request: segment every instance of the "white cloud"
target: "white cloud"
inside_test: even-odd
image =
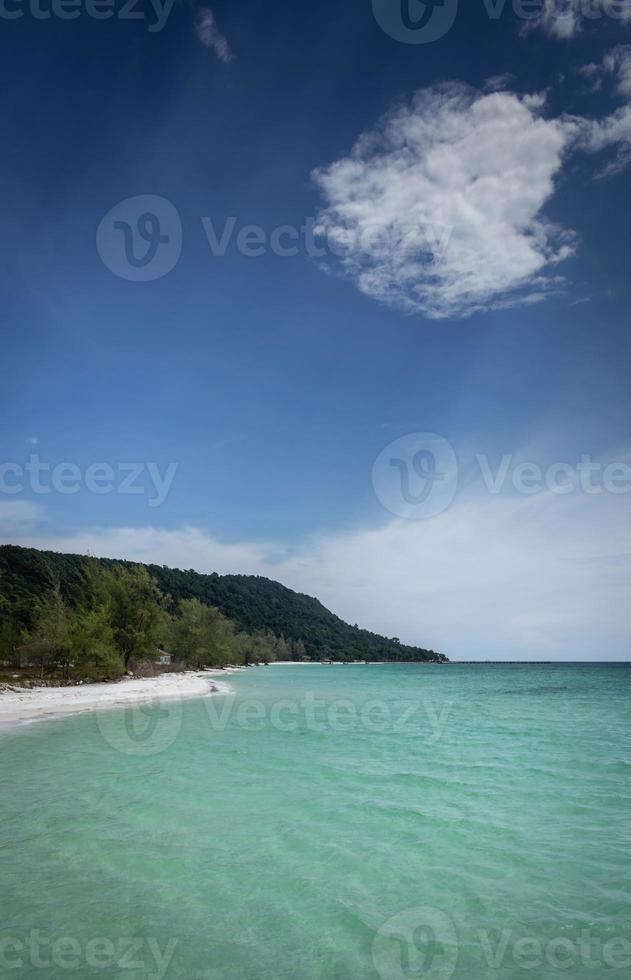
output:
[[[584,119],[579,121],[580,145],[587,152],[598,153],[610,148],[617,148],[616,157],[603,167],[597,176],[606,177],[618,173],[627,167],[631,162],[631,46],[620,46],[613,49],[606,54],[601,64],[592,64],[582,67],[581,73],[591,79],[595,88],[600,88],[604,79],[608,77],[614,81],[616,92],[626,100],[624,104],[608,116],[599,120]]]
[[[484,89],[489,92],[502,90],[508,88],[515,80],[515,76],[511,73],[508,72],[492,76],[491,76],[484,81]]]
[[[594,89],[599,90],[602,86],[602,81],[605,76],[610,76],[615,80],[617,92],[627,98],[631,98],[631,45],[622,45],[608,51],[600,64],[596,63],[587,64],[578,69],[581,75],[592,80]]]
[[[625,45],[616,47],[606,54],[603,63],[603,67],[605,71],[616,78],[616,83],[617,91],[622,95],[631,99],[631,45]]]
[[[602,67],[594,63],[590,63],[580,67],[577,70],[580,75],[590,80],[591,84],[590,89],[592,91],[597,91],[601,89],[602,85]]]
[[[316,597],[347,621],[445,652],[454,659],[626,659],[631,625],[628,584],[631,567],[631,496],[572,494],[566,497],[548,493],[534,497],[492,496],[479,488],[459,495],[447,512],[424,522],[393,520],[378,528],[314,536],[290,552],[274,542],[223,544],[201,529],[95,528],[64,535],[11,533],[12,542],[55,550],[125,558],[211,572],[261,574]]]
[[[575,36],[581,30],[581,8],[583,0],[545,0],[543,13],[541,17],[532,23],[541,28],[550,35],[560,40],[566,40]]]
[[[616,22],[628,22],[631,18],[631,0],[544,0],[543,11],[540,17],[526,21],[525,30],[529,31],[536,28],[542,29],[549,35],[559,40],[570,40],[595,23],[600,23],[605,20],[612,20]]]
[[[204,7],[198,13],[195,23],[195,28],[197,36],[200,41],[205,47],[213,49],[220,60],[225,63],[228,63],[234,59],[234,55],[230,48],[227,40],[220,32],[217,27],[214,15],[210,8]]]
[[[319,217],[319,228],[336,252],[342,252],[341,263],[361,291],[381,301],[436,318],[465,316],[477,311],[519,303],[558,284],[550,270],[573,252],[573,236],[547,221],[541,211],[551,195],[574,129],[571,122],[542,118],[543,97],[522,97],[507,92],[483,94],[456,83],[417,92],[410,105],[403,105],[385,117],[374,131],[362,135],[349,156],[313,173],[326,204]]]
[[[631,164],[631,105],[625,105],[603,120],[589,122],[585,125],[583,140],[583,148],[589,152],[600,152],[612,147],[618,148],[615,158],[602,168],[597,176],[606,177],[619,173]]]
[[[31,531],[43,518],[43,512],[39,506],[28,501],[4,500],[0,502],[0,534],[4,535],[21,534]]]

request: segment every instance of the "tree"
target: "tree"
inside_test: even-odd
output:
[[[181,600],[178,606],[178,616],[171,622],[170,639],[171,650],[177,659],[187,664],[200,668],[206,666],[222,666],[228,663],[235,663],[239,660],[240,644],[235,632],[233,624],[214,607],[209,606],[195,598]]]
[[[306,650],[304,642],[301,640],[296,641],[292,641],[291,646],[291,660],[301,661],[306,659]]]
[[[21,648],[31,663],[40,668],[40,675],[43,679],[45,668],[52,665],[62,667],[67,678],[71,662],[71,654],[69,624],[69,612],[61,593],[58,581],[48,596],[39,602],[34,613],[34,625]]]
[[[69,627],[70,643],[73,665],[81,669],[82,673],[89,673],[92,677],[100,679],[120,676],[124,671],[124,662],[116,647],[113,630],[109,621],[107,608],[102,606],[95,608],[79,608],[72,615]]]
[[[243,633],[239,634],[237,638],[239,643],[241,662],[246,665],[264,663],[270,662],[275,659],[275,651],[274,646],[276,638],[271,634],[266,634],[258,632],[253,634]]]
[[[20,656],[20,648],[24,642],[25,638],[24,632],[15,618],[11,613],[6,602],[0,598],[0,663],[7,663],[11,665],[18,665]]]
[[[132,659],[155,658],[156,649],[168,631],[169,617],[165,608],[166,600],[147,570],[141,566],[117,567],[106,572],[97,582],[96,602],[105,609],[112,632],[115,647],[126,668]]]

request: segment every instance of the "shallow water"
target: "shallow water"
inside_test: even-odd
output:
[[[631,669],[612,666],[333,666],[260,667],[228,679],[233,695],[133,709],[103,711],[29,726],[0,736],[0,974],[20,978],[230,978],[236,980],[421,977],[464,980],[628,977],[631,973]]]

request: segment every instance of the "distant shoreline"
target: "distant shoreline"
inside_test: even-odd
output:
[[[290,661],[271,661],[265,664],[260,664],[266,666],[321,666],[342,665],[349,666],[356,665],[365,666],[390,665],[394,664],[401,665],[426,666],[431,665],[444,665],[452,662],[445,660],[412,660],[402,659],[398,660],[392,659],[379,661],[375,660],[339,660],[312,660]]]

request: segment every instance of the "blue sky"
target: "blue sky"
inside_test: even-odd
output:
[[[451,29],[427,44],[402,41],[400,0],[323,3],[173,5],[160,31],[150,3],[127,20],[114,0],[112,19],[96,20],[82,1],[74,20],[38,17],[32,0],[6,0],[1,41],[3,238],[1,274],[3,337],[1,539],[209,570],[264,573],[314,595],[352,622],[442,650],[454,658],[627,659],[629,646],[630,494],[629,466],[629,189],[631,134],[631,10],[593,4],[590,20],[579,3],[561,0],[537,20],[520,20],[508,2],[494,19],[483,2],[461,4]],[[454,449],[453,499],[435,514],[400,513],[398,474],[388,447],[413,433],[436,434]],[[52,468],[68,462],[78,474],[77,492],[35,492],[25,466],[33,454]],[[571,493],[547,476],[555,463],[576,467],[585,456],[599,464],[596,490],[575,475]],[[163,266],[141,265],[152,236],[142,237],[139,219],[153,213],[169,241],[155,246]],[[404,454],[416,500],[425,479],[411,465],[425,444],[420,434],[391,452]],[[86,488],[86,473],[99,463],[113,468],[112,493]],[[224,255],[212,254],[202,219],[217,232],[235,225]],[[527,461],[541,470],[542,486],[527,493],[514,468]],[[236,239],[246,226],[257,226],[262,254],[250,257]],[[120,492],[126,464],[142,466],[135,493]],[[492,493],[484,477],[510,456],[505,481]],[[298,254],[280,255],[269,240],[284,225],[282,241]],[[176,472],[161,494],[150,473],[167,474]],[[320,255],[309,244],[304,223],[316,229]],[[146,281],[136,281],[127,255],[137,258]],[[124,225],[132,237],[133,252],[124,252]]]

